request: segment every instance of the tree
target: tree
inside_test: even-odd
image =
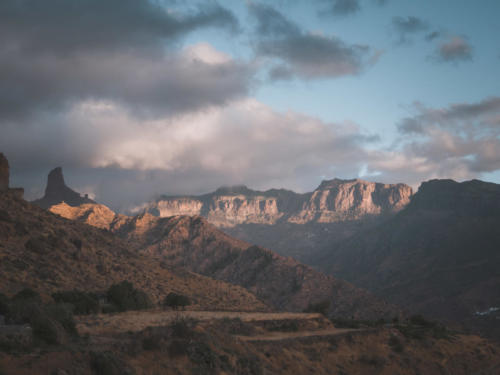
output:
[[[163,306],[166,307],[171,307],[175,310],[176,310],[180,307],[184,308],[186,306],[190,305],[191,303],[190,299],[186,296],[172,292],[167,295],[163,302]]]

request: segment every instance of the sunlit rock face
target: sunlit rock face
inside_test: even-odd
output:
[[[410,198],[412,194],[412,189],[408,186],[404,184],[399,184],[393,185],[369,182],[357,179],[351,180],[347,180],[333,179],[322,182],[318,188],[312,193],[310,198],[304,203],[302,209],[298,213],[291,216],[287,221],[300,224],[303,223],[311,222],[327,223],[346,220],[356,220],[368,215],[377,215],[395,212],[399,210],[409,203]]]
[[[96,203],[86,196],[82,196],[78,193],[66,186],[61,166],[57,167],[49,173],[44,197],[35,201],[31,202],[46,209],[54,205],[64,202],[71,206],[78,206],[87,203]]]
[[[367,216],[388,214],[396,212],[408,204],[412,193],[412,188],[404,184],[385,184],[369,182],[357,179],[349,180],[334,179],[323,181],[313,193],[299,194],[285,190],[254,191],[244,186],[224,187],[206,195],[185,197],[163,197],[148,206],[147,211],[157,216],[164,217],[179,215],[200,215],[206,217],[211,223],[221,227],[230,227],[241,224],[275,224],[281,222],[288,222],[298,224],[303,224],[311,222],[324,223],[361,219]]]

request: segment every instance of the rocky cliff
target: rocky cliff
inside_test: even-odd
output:
[[[59,203],[64,202],[71,206],[78,206],[87,203],[95,203],[93,200],[89,199],[87,195],[83,196],[66,186],[61,166],[58,167],[49,172],[44,198],[43,197],[32,202],[34,204],[46,209]]]
[[[274,189],[265,191],[255,191],[243,186],[221,188],[212,193],[199,196],[165,196],[147,206],[147,212],[162,217],[181,215],[199,215],[207,218],[209,222],[219,227],[233,227],[240,224],[273,224],[286,222],[300,224],[313,222],[320,223],[329,223],[341,221],[357,220],[367,216],[380,215],[396,212],[408,204],[413,190],[405,184],[397,184],[393,185],[369,182],[357,179],[351,180],[332,179],[322,182],[318,188],[312,193],[298,194],[291,191]]]

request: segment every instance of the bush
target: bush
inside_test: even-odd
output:
[[[184,308],[186,306],[190,305],[191,303],[190,299],[186,296],[179,294],[177,294],[172,292],[167,295],[162,304],[165,307],[171,307],[175,310],[176,310],[180,307]]]
[[[0,293],[0,315],[2,315],[8,317],[10,314],[9,302],[9,298],[7,296],[2,293]]]
[[[319,313],[325,316],[327,316],[328,311],[330,307],[330,302],[329,300],[325,300],[320,302],[314,303],[309,303],[308,307],[304,310],[304,312],[313,313]]]
[[[141,310],[146,309],[152,307],[152,303],[148,295],[142,291],[138,290],[133,287],[133,284],[127,281],[123,281],[123,282],[113,285],[108,289],[107,293],[107,297],[110,303],[114,305],[120,312],[131,310]]]
[[[92,371],[96,375],[122,375],[133,374],[133,372],[125,366],[123,362],[114,354],[111,352],[90,352],[90,363]]]
[[[77,315],[86,315],[99,312],[99,304],[97,296],[93,293],[89,293],[76,290],[71,291],[63,291],[55,293],[52,296],[55,302],[64,303],[70,304],[73,308],[73,313]]]
[[[76,329],[76,325],[74,319],[71,305],[59,303],[59,304],[50,305],[46,307],[46,312],[48,316],[58,322],[70,336],[78,336],[78,333]]]
[[[404,346],[400,339],[396,336],[391,336],[389,339],[388,344],[394,352],[400,353],[404,351]]]
[[[63,343],[63,333],[64,329],[58,322],[43,313],[38,315],[33,316],[30,323],[32,328],[33,336],[49,344],[53,344],[54,345]]]
[[[188,340],[178,339],[174,339],[176,340],[172,340],[172,341],[168,347],[168,352],[169,356],[173,357],[173,358],[185,355],[189,354],[188,353],[189,342]]]
[[[192,337],[194,333],[192,329],[192,328],[186,319],[176,319],[170,326],[170,327],[172,331],[172,337],[178,338],[182,338],[187,339]]]
[[[25,288],[16,294],[12,297],[12,301],[18,301],[23,300],[21,301],[32,300],[41,303],[41,298],[39,294],[35,291],[30,288]]]

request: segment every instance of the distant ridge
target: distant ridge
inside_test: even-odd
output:
[[[302,194],[283,189],[273,189],[265,191],[258,191],[250,189],[243,185],[222,187],[211,193],[197,196],[163,196],[147,206],[146,211],[156,216],[164,217],[180,215],[199,215],[204,217],[211,223],[219,227],[232,227],[242,224],[264,224],[271,225],[279,223],[293,223],[297,224],[314,223],[328,223],[357,220],[370,216],[384,215],[397,212],[409,203],[412,192],[412,188],[404,184],[386,184],[370,182],[358,179],[345,180],[339,179],[324,180],[314,192]]]

